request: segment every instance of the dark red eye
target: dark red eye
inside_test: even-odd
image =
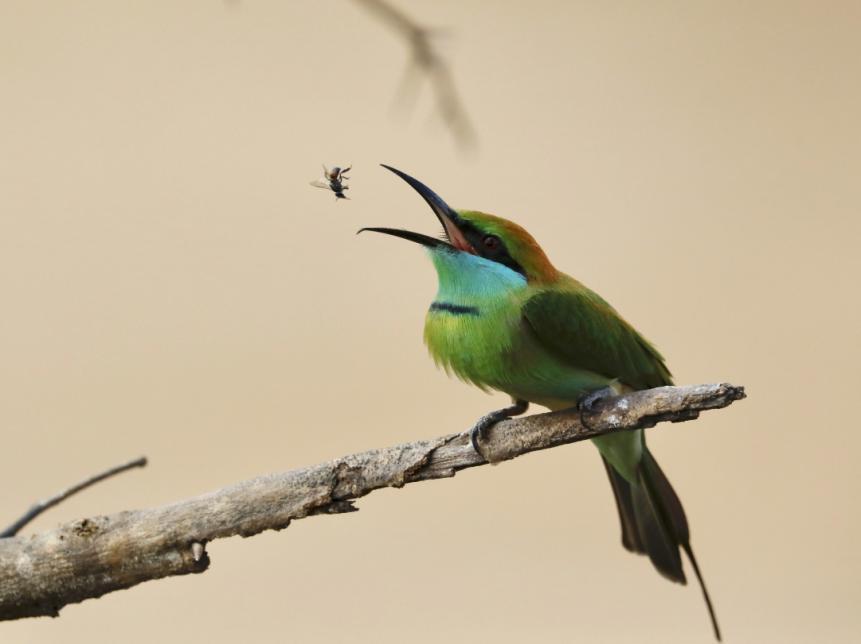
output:
[[[500,241],[498,237],[492,235],[488,235],[483,238],[482,242],[486,250],[494,250],[498,249],[500,245]]]

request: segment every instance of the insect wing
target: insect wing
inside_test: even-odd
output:
[[[310,182],[310,185],[315,187],[324,189],[331,190],[331,186],[329,182],[320,180],[315,180]]]

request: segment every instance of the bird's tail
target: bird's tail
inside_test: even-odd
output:
[[[680,552],[680,548],[685,552],[692,566],[702,591],[717,641],[722,639],[712,603],[690,544],[689,529],[683,508],[674,490],[648,449],[644,445],[643,456],[636,470],[636,483],[631,483],[624,478],[604,459],[605,464],[617,504],[622,532],[622,544],[630,551],[648,555],[656,569],[666,578],[682,584],[686,583]]]

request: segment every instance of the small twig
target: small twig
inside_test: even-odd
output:
[[[63,606],[162,577],[203,572],[210,566],[206,546],[210,541],[235,535],[251,536],[265,530],[285,528],[294,520],[310,516],[356,511],[354,500],[379,489],[452,476],[460,470],[488,464],[473,448],[467,432],[362,452],[317,465],[255,478],[193,498],[156,508],[81,519],[44,532],[0,540],[0,620],[57,614]],[[647,389],[607,400],[587,417],[585,426],[577,409],[504,420],[489,430],[480,446],[491,463],[511,459],[536,450],[551,448],[613,432],[650,427],[663,421],[677,422],[695,419],[701,411],[725,407],[745,396],[743,388],[726,384]]]
[[[433,43],[434,30],[421,25],[403,12],[385,0],[355,0],[378,17],[406,40],[411,49],[411,64],[426,74],[434,90],[440,115],[454,135],[457,142],[464,146],[470,146],[475,143],[475,133],[456,87],[451,69],[437,51]]]
[[[114,467],[70,487],[54,496],[36,503],[20,518],[0,533],[0,538],[7,538],[15,536],[20,530],[37,517],[47,510],[57,505],[77,493],[99,482],[131,469],[144,466],[148,463],[146,457],[141,457],[122,465]]]

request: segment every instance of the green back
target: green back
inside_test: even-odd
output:
[[[540,343],[552,353],[562,358],[574,366],[600,374],[636,389],[643,389],[672,384],[672,378],[660,353],[629,324],[602,298],[575,280],[566,276],[565,283],[541,290],[527,300],[523,308],[523,316]]]

